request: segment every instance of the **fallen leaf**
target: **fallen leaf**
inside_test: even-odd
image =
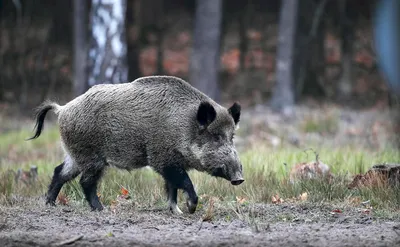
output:
[[[359,197],[352,197],[350,198],[349,199],[349,203],[352,205],[358,205],[362,204],[361,202],[361,198]]]
[[[299,196],[299,200],[304,201],[306,201],[308,197],[308,193],[306,192],[303,193]]]
[[[60,204],[64,205],[68,205],[68,199],[65,194],[61,193],[60,193],[57,198]]]
[[[272,196],[272,203],[274,204],[278,204],[283,203],[283,199],[280,198],[278,194],[274,196]]]
[[[121,188],[121,194],[125,196],[126,196],[130,193],[129,192],[126,188],[122,187]]]
[[[113,213],[116,213],[116,208],[118,204],[118,202],[114,200],[113,200],[110,205],[110,208]]]
[[[242,204],[246,202],[247,201],[246,198],[242,197],[240,197],[236,196],[236,199],[237,203]]]
[[[208,203],[208,207],[205,214],[203,215],[202,220],[205,221],[212,221],[214,211],[214,207],[215,197],[211,197]]]
[[[121,195],[118,195],[117,199],[130,199],[129,191],[127,189],[123,187],[121,187]]]
[[[199,199],[204,200],[208,198],[210,196],[206,194],[203,194],[199,196]]]
[[[330,212],[334,213],[341,213],[343,212],[339,209],[335,209]]]

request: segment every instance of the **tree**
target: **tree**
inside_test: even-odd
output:
[[[90,15],[90,25],[91,29],[90,36],[90,46],[88,56],[89,65],[88,80],[89,86],[104,83],[118,83],[127,82],[128,71],[126,58],[127,50],[125,32],[126,0],[92,0],[92,3]]]
[[[296,25],[298,17],[298,6],[300,1],[286,0],[282,0],[280,12],[278,42],[277,52],[276,77],[276,83],[273,89],[271,101],[271,105],[274,110],[286,112],[286,111],[291,109],[295,102],[294,85],[295,85],[294,74],[295,43],[296,35]]]
[[[297,26],[295,47],[296,49],[294,63],[295,93],[295,101],[299,100],[302,95],[307,94],[314,96],[312,97],[325,96],[326,93],[322,84],[324,73],[325,60],[324,51],[324,25],[323,16],[328,0],[304,0],[299,3],[298,9],[298,13],[308,13],[307,15],[302,14],[298,17]]]
[[[74,67],[74,75],[73,90],[74,96],[78,96],[86,91],[88,87],[86,70],[87,66],[87,51],[86,53],[87,45],[87,31],[86,4],[80,0],[73,0],[73,17],[74,21],[73,26]]]
[[[146,43],[149,42],[145,39],[151,34],[153,34],[156,36],[157,58],[157,68],[156,73],[160,75],[164,73],[163,66],[163,50],[164,34],[166,26],[165,17],[164,15],[166,2],[163,0],[138,0],[139,8],[140,11],[139,16],[141,24],[140,27],[140,35],[142,38],[142,43]]]
[[[339,13],[341,33],[341,42],[342,64],[341,77],[339,80],[338,91],[339,99],[349,99],[352,91],[352,59],[353,51],[352,46],[354,38],[354,31],[352,27],[352,24],[349,18],[348,9],[346,0],[341,0],[338,2],[339,8]]]
[[[196,0],[196,6],[194,26],[193,44],[190,63],[190,83],[198,89],[203,92],[216,101],[220,101],[220,91],[218,83],[219,59],[219,49],[221,30],[222,8],[222,0]]]

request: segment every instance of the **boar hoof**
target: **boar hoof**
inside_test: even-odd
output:
[[[172,214],[174,214],[179,215],[184,213],[179,209],[179,208],[176,203],[176,202],[171,201],[167,202],[169,203],[169,208]]]
[[[170,210],[173,214],[178,215],[180,215],[184,213],[181,211],[177,205],[170,205]]]
[[[197,205],[197,203],[194,203],[189,200],[187,202],[187,207],[190,214],[191,214],[195,213]]]
[[[46,201],[46,203],[44,204],[52,206],[56,206],[55,201]]]
[[[93,211],[102,211],[103,210],[103,206],[102,205],[98,205],[96,206],[92,206],[91,209]]]

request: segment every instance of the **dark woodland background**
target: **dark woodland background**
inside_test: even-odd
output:
[[[377,67],[372,36],[372,24],[375,1],[361,0],[300,0],[297,5],[297,30],[294,38],[295,54],[293,58],[293,76],[296,82],[294,87],[296,103],[305,102],[330,102],[358,108],[387,107],[390,101],[388,90],[383,78]],[[30,0],[10,1],[0,0],[0,110],[16,105],[22,111],[30,111],[45,99],[49,98],[58,100],[63,103],[73,98],[73,56],[74,52],[73,27],[76,16],[73,10],[73,1],[61,0]],[[232,0],[222,2],[221,31],[219,43],[219,68],[217,68],[220,101],[227,104],[237,99],[244,107],[266,104],[273,96],[273,88],[277,81],[276,70],[278,61],[277,52],[280,14],[283,6],[280,0],[252,0],[246,1]],[[190,54],[193,44],[193,29],[197,0],[127,0],[125,26],[127,49],[128,82],[142,76],[161,74],[174,75],[189,80]],[[82,1],[86,15],[90,15],[91,1]]]

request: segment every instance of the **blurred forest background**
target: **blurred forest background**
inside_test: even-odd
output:
[[[47,98],[55,99],[63,103],[82,93],[96,83],[115,83],[131,81],[141,76],[161,74],[178,76],[187,80],[219,102],[227,104],[237,100],[245,107],[270,103],[273,108],[279,109],[306,101],[318,102],[323,101],[357,108],[386,107],[390,105],[390,95],[384,80],[377,67],[372,35],[372,25],[375,0],[303,0],[299,1],[283,0],[225,0],[94,0],[90,1],[76,0],[67,1],[63,0],[0,0],[0,111],[16,105],[23,112],[31,114],[31,110]]]

